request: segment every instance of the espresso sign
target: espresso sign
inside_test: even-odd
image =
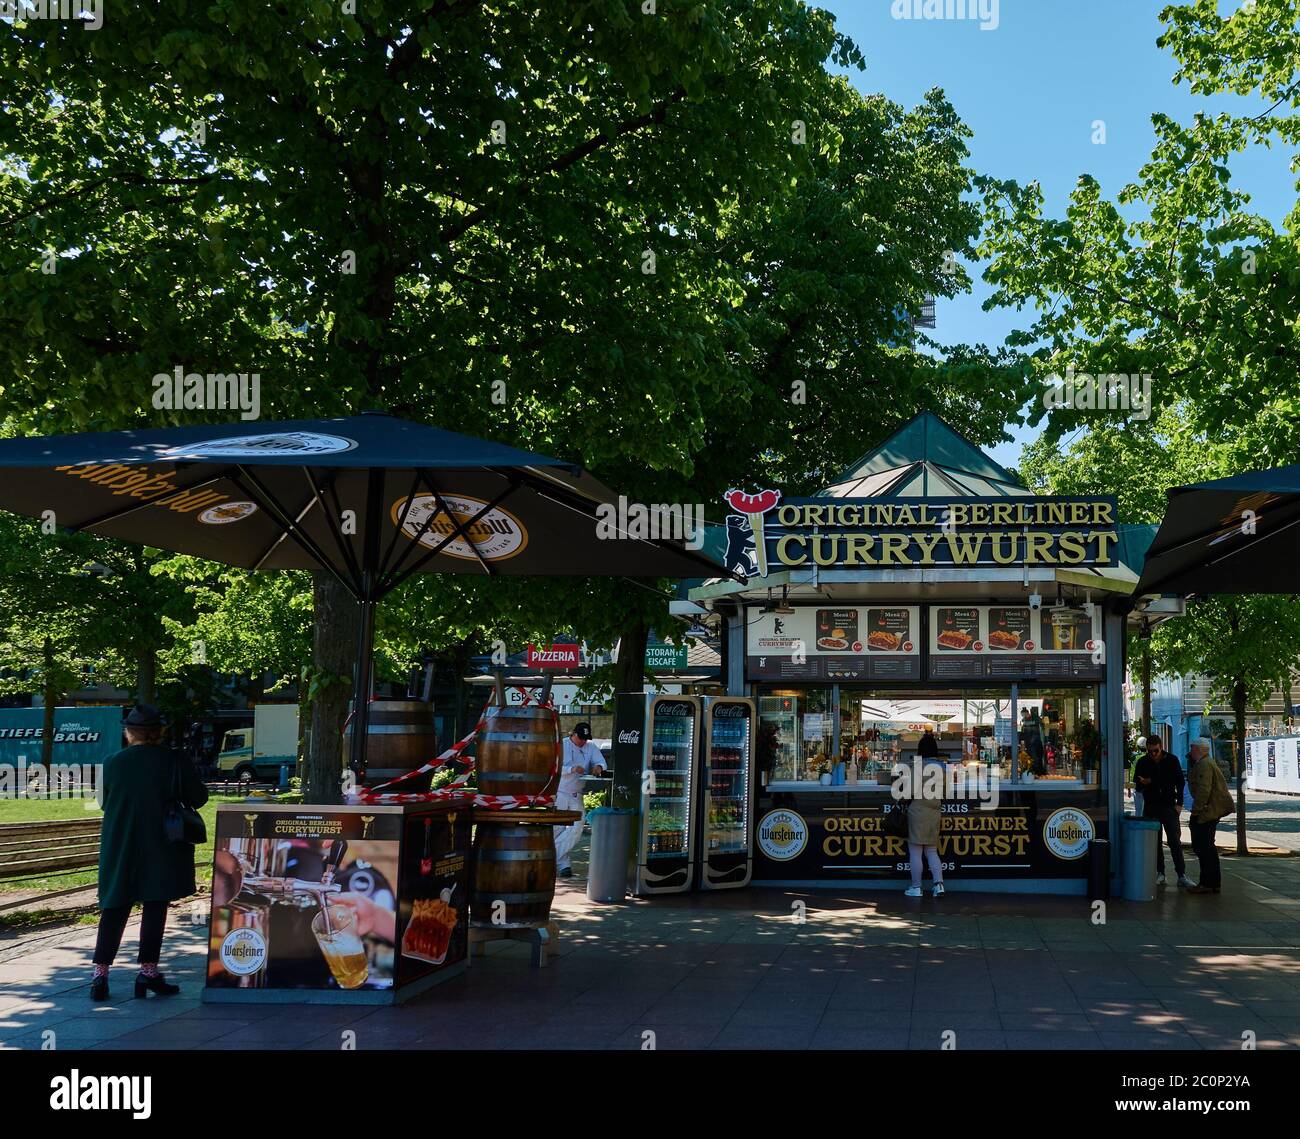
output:
[[[1114,497],[927,498],[887,501],[872,499],[783,499],[778,490],[747,494],[733,490],[725,499],[734,512],[728,519],[727,568],[749,577],[798,568],[844,569],[1020,566],[1101,567],[1115,564],[1118,539]]]

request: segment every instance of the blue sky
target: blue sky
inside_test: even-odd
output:
[[[932,87],[941,87],[972,131],[971,166],[980,172],[1025,183],[1037,179],[1042,185],[1049,215],[1059,216],[1080,173],[1092,173],[1110,198],[1135,177],[1154,145],[1151,115],[1159,111],[1188,122],[1197,110],[1263,110],[1263,105],[1228,98],[1209,102],[1172,83],[1176,60],[1154,43],[1163,28],[1157,16],[1168,0],[998,0],[996,29],[982,31],[977,20],[894,20],[891,0],[816,0],[835,15],[840,29],[854,39],[867,58],[867,70],[849,75],[863,92],[882,92],[895,101],[911,107]],[[972,294],[938,303],[936,338],[946,343],[975,342],[997,345],[1026,317],[1011,310],[981,311],[989,290],[978,278]],[[1286,154],[1276,151],[1243,156],[1232,164],[1236,183],[1254,194],[1254,208],[1278,226],[1297,197]],[[1032,432],[1015,430],[1017,441],[991,451],[1003,465],[1014,465]],[[1106,122],[1106,144],[1093,144],[1093,121]],[[1220,10],[1236,8],[1235,0],[1224,0]],[[967,266],[976,279],[981,269]]]

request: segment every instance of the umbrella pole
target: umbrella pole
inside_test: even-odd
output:
[[[367,571],[362,573],[363,589],[358,598],[359,613],[356,658],[354,673],[352,730],[349,767],[359,779],[364,779],[366,768],[366,748],[370,715],[369,705],[373,687],[373,658],[376,602],[373,593],[373,574]]]

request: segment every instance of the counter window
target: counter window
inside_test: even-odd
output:
[[[894,764],[912,760],[926,731],[933,735],[939,755],[949,763],[990,767],[1002,782],[1076,781],[1095,786],[1101,779],[1102,742],[1096,727],[1097,695],[1096,687],[1019,689],[1014,706],[1009,688],[936,693],[870,690],[841,686],[836,709],[831,687],[768,692],[759,696],[760,727],[757,754],[761,782],[846,785],[862,784],[889,785]]]
[[[1019,705],[1019,764],[1022,776],[1032,774],[1035,780],[1099,782],[1103,749],[1101,737],[1096,724],[1097,706],[1094,689],[1077,690],[1026,689],[1021,691]]]
[[[770,782],[808,781],[817,782],[823,772],[828,772],[833,749],[832,692],[827,688],[768,694],[759,698],[760,728],[756,753],[760,776]]]

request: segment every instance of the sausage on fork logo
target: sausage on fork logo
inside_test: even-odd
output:
[[[768,576],[764,532],[764,515],[778,505],[781,499],[781,491],[769,489],[750,494],[738,489],[731,489],[724,493],[724,499],[731,508],[748,519],[749,525],[754,537],[755,548],[754,553],[757,576],[762,577]]]

